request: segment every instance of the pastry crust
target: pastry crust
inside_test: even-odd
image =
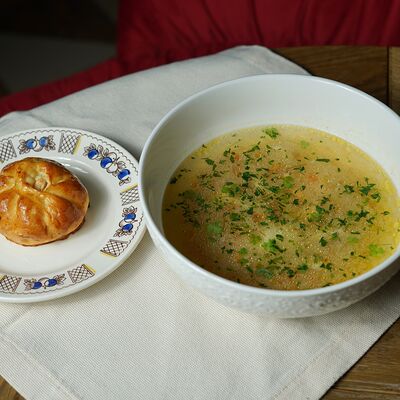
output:
[[[89,205],[89,198],[87,190],[77,178],[63,166],[55,161],[31,157],[12,163],[3,168],[0,174],[0,232],[9,240],[21,245],[30,246],[36,246],[62,239],[79,229],[83,222]]]

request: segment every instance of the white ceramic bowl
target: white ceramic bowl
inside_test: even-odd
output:
[[[323,314],[343,308],[364,298],[379,288],[399,270],[400,264],[395,261],[400,253],[399,249],[387,260],[363,275],[336,285],[312,290],[284,291],[251,287],[230,281],[209,272],[192,262],[174,248],[164,236],[161,215],[163,194],[169,179],[182,160],[194,150],[215,137],[238,128],[267,124],[295,124],[321,129],[343,138],[361,148],[381,164],[392,178],[398,190],[400,181],[400,118],[385,105],[361,91],[334,81],[309,76],[269,74],[242,78],[217,85],[188,98],[173,109],[159,122],[146,144],[141,157],[139,172],[139,189],[149,232],[157,247],[162,250],[171,268],[188,284],[221,303],[244,311],[278,317],[303,317]]]

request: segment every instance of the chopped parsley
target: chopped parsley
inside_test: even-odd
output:
[[[230,216],[230,220],[233,221],[238,221],[242,218],[240,218],[240,214],[236,213],[231,213]]]
[[[320,245],[323,247],[325,247],[326,246],[328,242],[327,241],[324,237],[321,237],[319,241]]]
[[[325,269],[329,271],[333,270],[332,269],[332,265],[333,267],[332,263],[322,263],[321,265],[320,263],[320,268]]]
[[[251,235],[250,233],[250,240],[251,244],[256,245],[260,243],[261,243],[262,239],[260,236],[252,233]]]
[[[350,185],[344,185],[344,192],[347,193],[354,193],[354,186]]]
[[[383,257],[394,249],[396,244],[388,235],[388,231],[397,219],[385,195],[374,182],[376,176],[366,164],[357,164],[356,155],[350,157],[348,149],[344,150],[339,160],[329,148],[330,142],[317,136],[312,138],[312,143],[302,139],[301,132],[297,142],[286,143],[282,135],[285,131],[272,126],[254,130],[256,137],[254,141],[243,136],[239,132],[221,141],[205,145],[188,158],[188,162],[180,166],[171,178],[167,187],[175,196],[173,202],[163,203],[163,212],[167,213],[181,230],[185,240],[193,242],[193,246],[210,251],[208,259],[204,259],[198,264],[207,268],[211,265],[216,272],[228,271],[233,280],[262,287],[275,288],[283,282],[289,289],[306,289],[314,287],[314,279],[309,278],[316,272],[323,277],[320,286],[333,284],[363,272],[359,265],[371,266],[374,257]],[[357,171],[360,165],[365,166],[364,172]],[[377,241],[378,234],[381,244],[367,243]],[[193,232],[197,232],[202,236],[198,239]],[[354,167],[354,174],[348,169]]]
[[[263,132],[267,134],[270,137],[274,139],[276,139],[279,134],[278,130],[274,127],[271,127],[263,129]]]
[[[243,247],[239,250],[239,254],[241,255],[245,255],[248,254],[248,249],[244,247]]]
[[[385,250],[381,247],[375,244],[370,244],[368,247],[370,255],[376,257],[383,255],[385,252]]]
[[[283,179],[283,183],[284,187],[289,189],[293,187],[294,185],[294,178],[291,176],[285,176]]]
[[[310,145],[310,143],[306,141],[302,140],[301,142],[300,140],[300,146],[304,149],[308,148]]]
[[[297,268],[298,271],[302,272],[306,272],[308,269],[308,265],[304,263],[302,264],[300,264]]]
[[[224,186],[222,188],[222,193],[225,193],[232,197],[233,197],[238,193],[240,192],[240,187],[236,184],[232,182],[226,182]]]
[[[212,236],[221,236],[223,231],[223,228],[221,223],[217,221],[218,222],[211,223],[207,225],[207,233]]]
[[[256,274],[261,276],[267,279],[271,279],[273,278],[275,274],[271,271],[265,268],[259,268],[256,272]]]
[[[262,244],[261,246],[267,251],[271,253],[276,254],[276,252],[283,253],[285,250],[281,248],[277,245],[276,239],[271,239],[263,243]]]

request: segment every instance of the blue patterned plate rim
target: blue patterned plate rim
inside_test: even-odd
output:
[[[0,236],[0,301],[6,302],[23,303],[45,301],[75,293],[101,280],[123,263],[133,252],[145,233],[145,224],[138,189],[138,162],[126,149],[106,137],[81,129],[58,127],[47,127],[26,130],[0,137],[0,170],[9,163],[33,156],[47,158],[60,162],[79,177],[88,189],[91,202],[85,222],[81,229],[64,240],[37,247],[26,247],[17,245]]]

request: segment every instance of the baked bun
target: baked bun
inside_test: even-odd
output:
[[[54,161],[40,158],[27,158],[10,164],[3,168],[0,174],[0,232],[9,240],[21,245],[30,246],[36,246],[62,239],[80,228],[84,220],[89,203],[89,198],[87,190],[76,177],[60,164]]]

